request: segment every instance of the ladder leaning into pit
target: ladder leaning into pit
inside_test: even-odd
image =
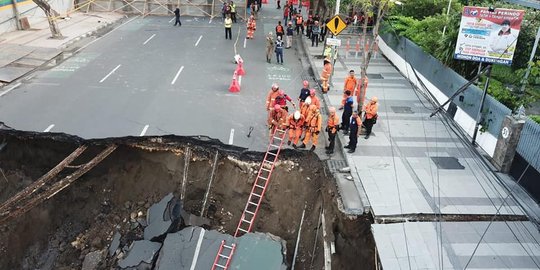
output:
[[[267,188],[270,181],[270,178],[282,147],[286,134],[286,130],[279,129],[275,129],[271,137],[271,139],[252,188],[242,215],[238,224],[234,237],[239,237],[252,231],[254,222],[265,194]],[[227,246],[223,240],[213,265],[212,270],[217,269],[222,269],[226,270],[229,266],[236,247],[235,243]],[[226,263],[217,263],[223,261],[226,260]]]

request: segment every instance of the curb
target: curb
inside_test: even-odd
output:
[[[352,169],[348,174],[352,175],[355,186],[359,193],[358,197],[359,196],[363,209],[343,209],[343,204],[341,201],[340,210],[347,214],[353,214],[357,215],[371,212],[371,206],[369,201],[367,197],[367,194],[362,184],[358,173],[353,173]],[[305,39],[303,34],[300,39],[301,39],[302,47],[303,51],[307,58],[309,63],[309,68],[316,78],[312,78],[317,84],[320,91],[321,89],[318,78],[316,77],[320,76],[318,70],[316,70],[313,57],[309,54],[308,49],[306,49],[308,45]],[[341,137],[338,130],[338,134],[336,137],[336,147],[338,147],[342,154],[347,165],[350,167],[351,161],[347,153],[344,149]],[[323,94],[321,92],[324,105],[327,109],[331,104],[327,94]],[[340,172],[333,173],[334,178],[339,177]]]
[[[111,22],[106,22],[106,23],[97,27],[90,31],[89,31],[82,35],[70,40],[59,47],[58,48],[62,50],[64,50],[68,48],[75,43],[87,37],[93,36],[94,35],[99,31],[114,24],[117,21],[109,21]]]

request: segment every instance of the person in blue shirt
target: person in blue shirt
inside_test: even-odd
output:
[[[286,47],[287,49],[291,48],[292,44],[292,38],[294,33],[294,29],[291,21],[289,21],[287,25],[286,32],[286,43],[287,41]]]
[[[354,101],[352,97],[350,95],[350,91],[346,89],[346,93],[349,92],[349,96],[346,100],[344,105],[342,117],[342,122],[341,120],[343,133],[345,135],[347,135],[349,131],[350,118],[352,114]]]

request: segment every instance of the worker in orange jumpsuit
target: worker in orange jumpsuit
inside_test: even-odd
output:
[[[365,110],[364,108],[365,115],[365,119],[363,124],[366,130],[366,134],[365,139],[369,139],[372,129],[373,125],[375,124],[378,117],[378,98],[374,95],[366,106],[365,104]]]
[[[334,151],[335,141],[336,136],[339,129],[340,124],[339,122],[339,118],[336,113],[336,109],[334,107],[330,107],[329,110],[330,115],[328,116],[326,130],[328,134],[329,145],[326,148],[326,153],[329,154],[333,154]]]
[[[277,90],[278,94],[275,98],[275,99],[274,103],[280,105],[282,109],[283,109],[288,112],[287,101],[291,103],[294,109],[296,109],[296,105],[293,101],[291,97],[286,94],[285,94],[283,90]]]
[[[330,59],[326,58],[324,60],[324,64],[320,79],[321,80],[322,88],[323,93],[327,93],[329,90],[329,81],[332,71],[332,65],[330,61]]]
[[[253,39],[254,37],[254,33],[256,29],[256,23],[255,19],[253,15],[251,15],[248,20],[247,23],[247,39]]]
[[[306,144],[308,144],[311,139],[312,145],[309,151],[314,151],[318,142],[318,136],[320,131],[322,127],[322,117],[320,114],[319,110],[313,103],[310,107],[310,112],[308,118],[306,118],[306,122],[305,126],[306,132],[305,137],[302,143],[298,148],[306,148]]]
[[[319,108],[319,111],[321,106],[319,98],[316,95],[316,90],[314,89],[310,89],[310,92],[311,104],[316,106],[318,110]]]
[[[302,134],[305,121],[305,117],[299,112],[301,111],[295,111],[294,114],[289,115],[287,121],[289,132],[289,138],[287,144],[291,146],[291,142],[293,143],[292,145],[295,149],[297,146],[297,144]]]
[[[345,80],[343,92],[343,96],[341,104],[340,110],[342,110],[346,100],[349,96],[353,96],[358,94],[356,92],[357,78],[355,77],[354,70],[349,70],[349,75]],[[345,92],[350,91],[349,95]]]
[[[268,121],[268,125],[270,134],[270,140],[273,140],[272,135],[274,132],[276,128],[284,130],[287,128],[287,112],[281,108],[281,106],[276,104],[273,109],[269,115]]]
[[[274,107],[276,98],[279,94],[279,86],[277,83],[273,83],[275,84],[272,84],[271,90],[268,92],[266,100],[266,110],[270,113]]]

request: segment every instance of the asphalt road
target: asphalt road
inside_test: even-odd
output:
[[[182,135],[204,135],[253,150],[264,150],[267,146],[266,112],[264,106],[266,95],[272,83],[277,82],[291,96],[296,97],[301,87],[301,76],[302,68],[295,49],[285,50],[284,65],[275,65],[275,55],[271,65],[266,63],[264,34],[273,30],[282,13],[272,5],[265,5],[261,11],[254,40],[245,40],[246,31],[244,22],[233,25],[233,40],[224,40],[224,29],[220,18],[184,18],[182,27],[174,27],[167,17],[134,18],[88,46],[58,65],[35,73],[19,87],[0,98],[0,120],[16,130],[62,132],[88,138],[171,134]],[[241,93],[229,93],[228,89],[236,66],[233,62],[235,42],[237,51],[244,58],[246,75],[241,78]],[[247,137],[250,127],[254,127],[251,136]]]

